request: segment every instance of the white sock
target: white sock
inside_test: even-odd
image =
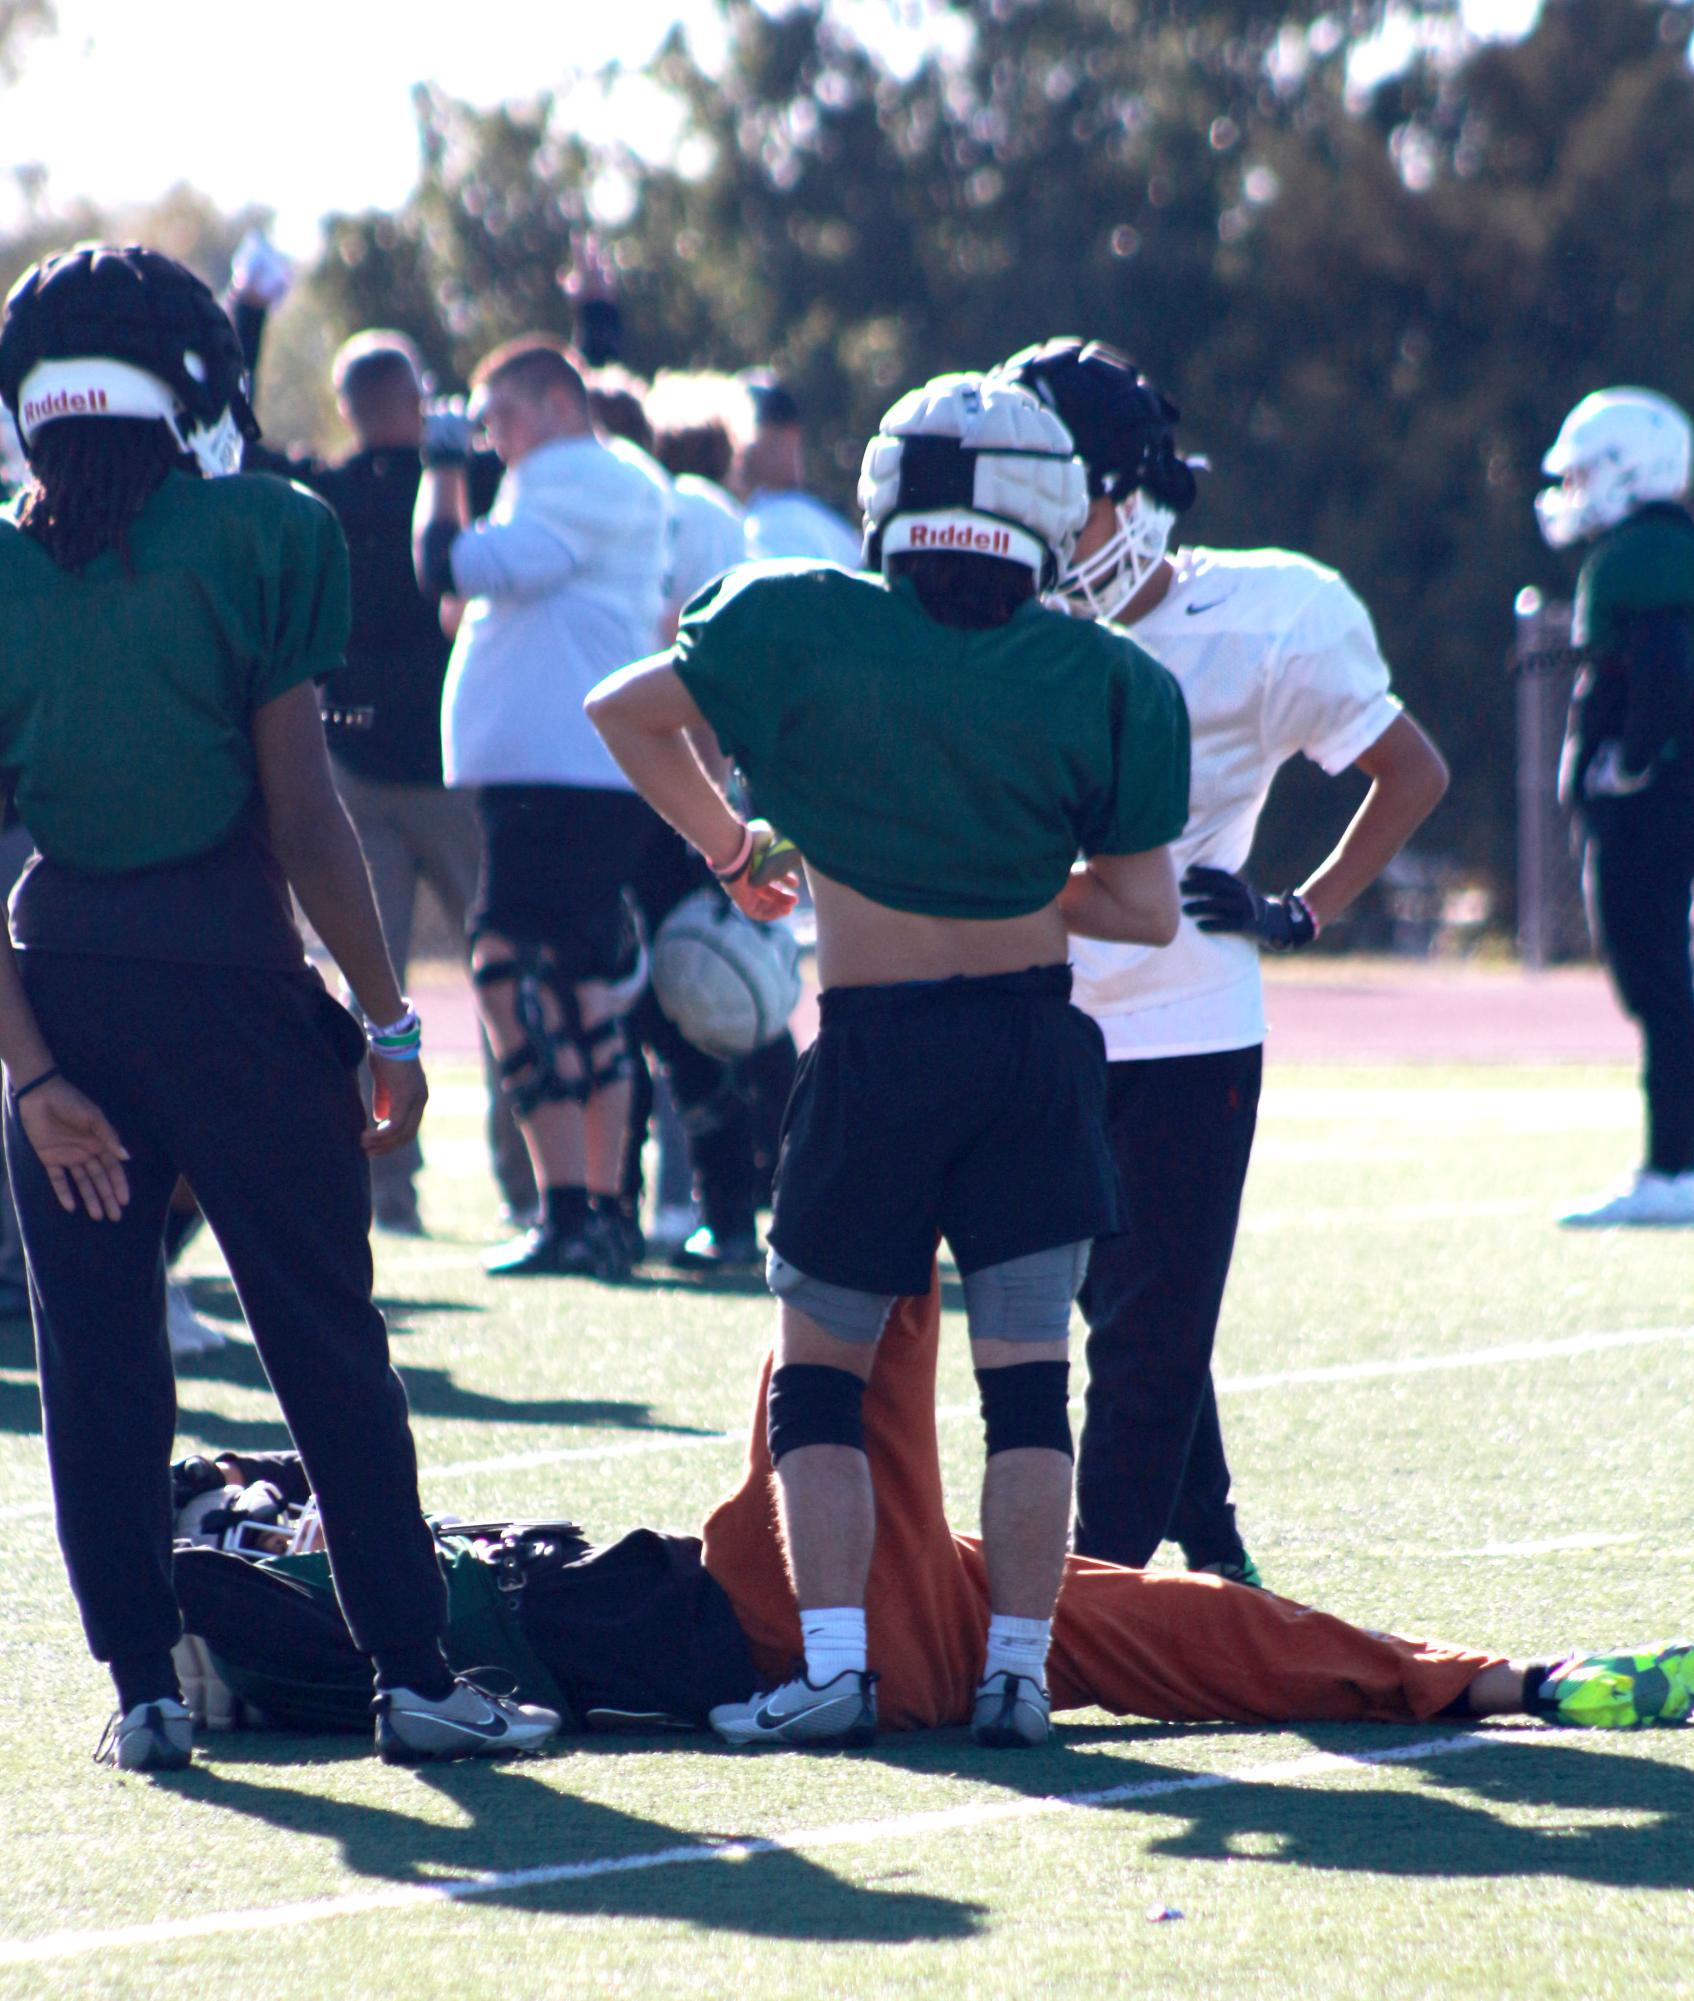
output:
[[[844,1672],[865,1672],[867,1664],[866,1614],[862,1607],[833,1607],[800,1611],[807,1678],[816,1686],[822,1686]]]
[[[1044,1683],[1046,1661],[1050,1643],[1051,1621],[992,1614],[989,1620],[984,1678],[1007,1671]]]

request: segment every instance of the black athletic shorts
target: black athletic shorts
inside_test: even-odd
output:
[[[638,794],[617,789],[538,785],[500,785],[481,788],[476,797],[483,836],[481,871],[469,930],[473,940],[486,931],[552,950],[561,976],[569,981],[615,978],[629,971],[634,951],[633,923],[624,892],[649,874],[654,861],[684,843]]]
[[[1069,1004],[1070,968],[1058,964],[1000,976],[828,990],[822,995],[820,1033],[801,1061],[782,1131],[769,1242],[783,1258],[813,1279],[881,1294],[915,1295],[927,1292],[938,1234],[946,1239],[962,1273],[1121,1229],[1119,1182],[1104,1127],[1106,1057],[1099,1027]]]

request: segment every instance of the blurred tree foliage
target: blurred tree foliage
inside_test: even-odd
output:
[[[497,340],[531,326],[568,332],[572,313],[557,284],[579,231],[596,225],[619,270],[631,366],[775,364],[796,387],[814,422],[814,483],[847,504],[862,439],[895,392],[943,367],[982,365],[1054,331],[1095,334],[1127,347],[1185,408],[1184,436],[1217,466],[1186,532],[1228,547],[1281,543],[1337,565],[1373,607],[1402,692],[1450,753],[1456,786],[1425,841],[1510,884],[1513,798],[1510,688],[1501,670],[1516,589],[1568,581],[1536,536],[1529,507],[1540,455],[1575,397],[1608,381],[1644,381],[1694,405],[1694,88],[1687,0],[1546,0],[1537,29],[1517,45],[1467,42],[1450,4],[1225,0],[901,0],[946,28],[939,54],[900,74],[846,32],[838,9],[720,0],[728,58],[709,72],[674,35],[646,78],[680,111],[682,145],[664,164],[575,135],[569,98],[480,110],[419,92],[420,181],[398,213],[332,217],[325,252],[273,329],[266,413],[273,431],[323,430],[326,357],[358,325],[397,325],[412,334],[445,387]],[[1256,865],[1275,884],[1302,874],[1347,809],[1350,791],[1296,769],[1271,803]],[[1373,90],[1357,88],[1356,51],[1387,19],[1413,31],[1412,59]]]

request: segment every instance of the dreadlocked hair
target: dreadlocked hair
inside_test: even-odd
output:
[[[29,445],[31,479],[19,506],[18,525],[38,541],[61,568],[78,572],[107,550],[115,549],[127,571],[133,569],[128,533],[145,504],[173,467],[188,464],[168,426],[160,420],[133,418],[67,418],[49,423]]]

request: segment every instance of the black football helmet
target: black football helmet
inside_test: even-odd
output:
[[[95,244],[51,256],[30,268],[11,289],[0,328],[0,400],[14,414],[25,445],[47,424],[61,417],[82,415],[156,418],[169,424],[180,445],[208,475],[238,470],[244,445],[259,438],[259,428],[250,405],[242,352],[232,324],[207,286],[177,261],[145,247]]]
[[[1176,518],[1197,498],[1196,468],[1204,462],[1187,460],[1177,451],[1174,432],[1181,413],[1123,353],[1105,343],[1056,338],[1020,351],[994,372],[1027,388],[1059,416],[1071,434],[1087,471],[1090,497],[1110,497],[1117,511],[1118,530],[1104,545],[1066,570],[1059,593],[1089,615],[1110,618],[1125,608],[1165,555]]]

